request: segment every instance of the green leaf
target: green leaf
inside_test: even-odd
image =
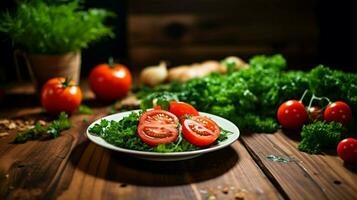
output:
[[[44,136],[49,136],[53,138],[58,137],[61,133],[61,132],[70,128],[71,124],[68,118],[68,116],[65,112],[61,112],[58,118],[50,123],[47,127],[43,127],[40,123],[36,123],[34,127],[26,130],[17,134],[16,137],[14,141],[16,143],[23,143],[29,140],[33,140]]]
[[[29,53],[44,54],[61,54],[71,52],[76,52],[87,47],[91,43],[99,40],[105,37],[115,37],[111,28],[104,25],[105,20],[110,17],[115,17],[114,13],[101,9],[91,9],[87,11],[83,10],[79,0],[72,1],[56,1],[56,4],[51,1],[20,1],[14,13],[5,12],[0,17],[0,31],[6,34],[16,44],[23,50]]]
[[[89,115],[93,114],[93,112],[91,108],[85,105],[81,104],[78,109],[78,112],[82,114],[86,114]]]

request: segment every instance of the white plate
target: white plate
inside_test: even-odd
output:
[[[164,153],[154,152],[141,151],[122,148],[118,147],[106,142],[105,140],[98,136],[93,136],[95,135],[90,134],[88,130],[93,126],[101,121],[102,119],[119,121],[124,117],[128,116],[132,112],[138,112],[141,110],[135,110],[133,111],[129,111],[115,114],[104,117],[97,120],[90,125],[87,129],[86,133],[88,138],[93,142],[100,146],[113,150],[120,152],[129,154],[136,157],[143,159],[159,161],[168,161],[183,160],[193,158],[206,153],[218,150],[230,145],[237,140],[240,134],[238,127],[231,122],[221,117],[214,115],[202,112],[198,113],[202,116],[206,116],[210,118],[216,122],[220,127],[233,133],[228,134],[228,138],[216,145],[211,146],[207,148],[192,151]]]

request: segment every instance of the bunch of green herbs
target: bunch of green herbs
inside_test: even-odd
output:
[[[271,56],[255,56],[249,61],[250,68],[232,72],[226,75],[218,74],[212,74],[206,77],[197,79],[190,80],[184,83],[180,83],[174,82],[167,85],[161,85],[151,89],[144,86],[136,92],[138,98],[142,99],[141,108],[146,109],[152,106],[153,99],[169,99],[169,95],[180,100],[191,104],[200,111],[206,112],[221,116],[230,120],[236,124],[242,129],[257,132],[274,132],[280,127],[276,120],[276,111],[280,104],[287,100],[294,99],[300,99],[305,90],[309,90],[320,96],[325,96],[334,100],[342,100],[346,102],[351,106],[354,113],[357,113],[357,75],[336,70],[332,70],[321,65],[313,69],[309,72],[297,71],[286,71],[286,61],[280,54]]]
[[[333,122],[318,121],[314,123],[310,124],[304,126],[301,133],[302,141],[299,143],[298,148],[300,150],[312,154],[317,154],[326,149],[336,149],[338,143],[342,138],[343,133],[346,131],[341,123]]]
[[[6,34],[12,39],[13,43],[17,44],[20,49],[28,53],[43,54],[61,54],[71,52],[75,52],[87,47],[90,43],[98,40],[106,36],[114,37],[114,35],[110,27],[104,25],[104,20],[115,15],[113,13],[102,9],[90,9],[87,11],[81,10],[80,0],[75,0],[70,2],[58,3],[50,3],[42,1],[21,1],[14,13],[4,12],[0,18],[0,31]]]
[[[284,102],[291,99],[299,100],[306,89],[317,96],[323,96],[328,98],[332,101],[344,101],[351,106],[352,113],[357,113],[357,74],[343,72],[338,70],[333,70],[328,67],[320,65],[308,72],[300,71],[286,71],[286,60],[280,55],[275,55],[271,56],[255,56],[249,61],[250,68],[232,72],[225,75],[219,74],[212,74],[206,77],[197,79],[190,80],[184,83],[179,83],[175,82],[165,85],[160,85],[154,88],[149,88],[142,85],[140,90],[135,91],[138,98],[142,99],[142,108],[146,109],[153,105],[152,102],[164,101],[169,99],[169,95],[180,100],[191,104],[200,111],[206,112],[221,116],[228,119],[237,125],[242,129],[247,131],[271,133],[275,132],[280,126],[276,119],[276,112],[279,106]],[[318,122],[305,126],[302,132],[302,136],[303,140],[298,149],[310,153],[318,153],[323,149],[335,147],[336,142],[339,134],[342,130],[337,123]],[[357,126],[354,119],[348,128],[351,130],[357,130]],[[321,143],[318,143],[317,135],[321,139]],[[303,102],[306,106],[309,102]]]

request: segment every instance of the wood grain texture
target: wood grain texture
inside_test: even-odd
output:
[[[229,0],[222,1],[212,0],[195,0],[194,2],[191,0],[181,0],[177,2],[158,0],[129,0],[129,12],[134,14],[151,13],[157,13],[159,12],[164,14],[176,12],[174,13],[226,13],[230,14],[232,13],[243,12],[246,10],[253,10],[257,13],[268,13],[271,9],[275,9],[280,11],[278,12],[283,12],[293,10],[297,13],[299,12],[303,12],[307,10],[311,10],[317,1],[315,0],[289,0],[291,1],[277,0],[266,1],[258,0],[243,1]],[[253,16],[256,13],[252,13]]]
[[[247,199],[281,199],[280,194],[269,181],[251,158],[248,153],[238,141],[232,147],[191,160],[171,162],[158,162],[142,160],[106,150],[92,143],[84,142],[78,151],[83,151],[79,162],[74,161],[78,158],[73,158],[73,162],[69,163],[68,167],[59,181],[58,187],[54,195],[59,197],[59,199],[96,199],[159,199],[206,199],[209,195],[213,195],[219,198],[233,198],[236,192],[243,190]],[[224,194],[221,190],[225,187],[229,188],[228,194]],[[75,157],[75,153],[71,155]]]
[[[73,127],[55,139],[30,141],[24,144],[12,144],[15,135],[12,131],[9,136],[0,138],[0,199],[130,199],[206,199],[214,197],[218,199],[234,199],[237,193],[242,194],[245,199],[357,199],[357,166],[345,165],[336,155],[329,153],[321,155],[308,155],[297,150],[297,133],[284,133],[280,131],[273,134],[253,134],[243,133],[241,139],[228,148],[206,154],[191,160],[171,162],[158,162],[143,160],[105,149],[90,142],[84,133],[89,123],[107,114],[107,106],[87,99],[86,104],[93,108],[94,114],[89,116],[76,114],[71,115]],[[19,112],[14,113],[14,117],[37,118],[46,117],[38,106],[29,103],[22,106]],[[267,155],[276,155],[291,160],[287,163],[277,162],[267,159]],[[11,107],[6,108],[11,111]]]
[[[284,133],[280,131],[274,134],[251,134],[243,136],[242,140],[247,148],[255,158],[257,162],[265,172],[278,186],[282,188],[289,198],[294,199],[357,199],[357,169],[356,165],[352,166],[344,166],[343,161],[339,159],[336,155],[322,154],[324,155],[311,155],[301,152],[297,148],[297,133]],[[277,162],[267,159],[267,155],[275,155],[284,157],[292,160],[286,163],[282,162]]]
[[[266,54],[281,53],[288,58],[290,66],[299,66],[299,68],[310,68],[315,64],[318,51],[318,23],[315,7],[316,1],[288,1],[276,0],[267,2],[255,0],[251,1],[243,1],[229,0],[225,1],[211,0],[201,0],[195,1],[185,0],[178,2],[174,2],[162,0],[151,0],[141,1],[135,0],[129,2],[128,27],[128,35],[129,53],[134,67],[141,68],[150,65],[157,64],[158,60],[167,60],[174,65],[185,64],[210,59],[221,59],[227,56],[234,55],[247,59],[257,54]]]
[[[0,139],[0,164],[0,199],[6,198],[13,199],[33,199],[42,198],[49,193],[52,187],[56,184],[58,176],[60,176],[71,152],[78,140],[84,132],[87,125],[82,121],[85,116],[79,115],[71,117],[72,125],[72,129],[62,132],[62,136],[55,139],[47,139],[27,142],[23,144],[13,144],[15,133],[12,134],[8,137]]]
[[[12,144],[15,134],[13,131],[9,136],[0,139],[0,199],[133,199],[205,199],[209,196],[214,196],[218,198],[234,198],[236,192],[243,191],[246,199],[282,199],[280,193],[258,167],[243,146],[238,141],[231,147],[187,161],[161,163],[157,162],[141,160],[107,150],[92,143],[85,137],[84,133],[89,123],[107,113],[107,106],[86,100],[85,104],[90,105],[94,110],[94,114],[90,116],[75,114],[71,115],[72,128],[62,133],[62,136],[55,139],[30,141],[24,144]],[[9,116],[24,118],[36,117],[36,120],[47,117],[37,105],[35,96],[29,92],[29,98],[34,100],[25,104],[18,111],[11,113],[18,104],[28,99],[23,98],[12,103],[11,99],[18,97],[25,90],[15,89],[10,91],[10,96],[7,102]],[[222,193],[223,188],[228,187],[228,193]],[[26,85],[26,91],[30,88]],[[88,122],[82,121],[87,118]]]

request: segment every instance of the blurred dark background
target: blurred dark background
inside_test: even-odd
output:
[[[128,65],[132,70],[137,71],[146,66],[158,63],[162,59],[169,61],[171,65],[187,64],[208,59],[221,59],[227,56],[233,55],[241,57],[246,60],[257,54],[267,54],[282,53],[287,60],[290,69],[296,69],[307,70],[319,64],[325,64],[335,69],[356,72],[355,63],[357,40],[357,32],[355,28],[357,16],[352,1],[343,0],[339,1],[325,0],[252,0],[248,1],[236,0],[182,0],[178,1],[156,0],[87,0],[84,6],[106,8],[116,12],[118,17],[108,22],[111,26],[115,27],[116,38],[112,40],[107,40],[94,44],[88,49],[83,51],[82,66],[82,77],[87,76],[91,68],[97,64],[105,62],[109,55]],[[0,35],[0,82],[16,81],[15,68],[13,62],[11,41],[5,39],[4,35]],[[12,10],[15,6],[14,0],[1,0],[1,11]],[[22,66],[22,74],[27,75],[26,68]]]

